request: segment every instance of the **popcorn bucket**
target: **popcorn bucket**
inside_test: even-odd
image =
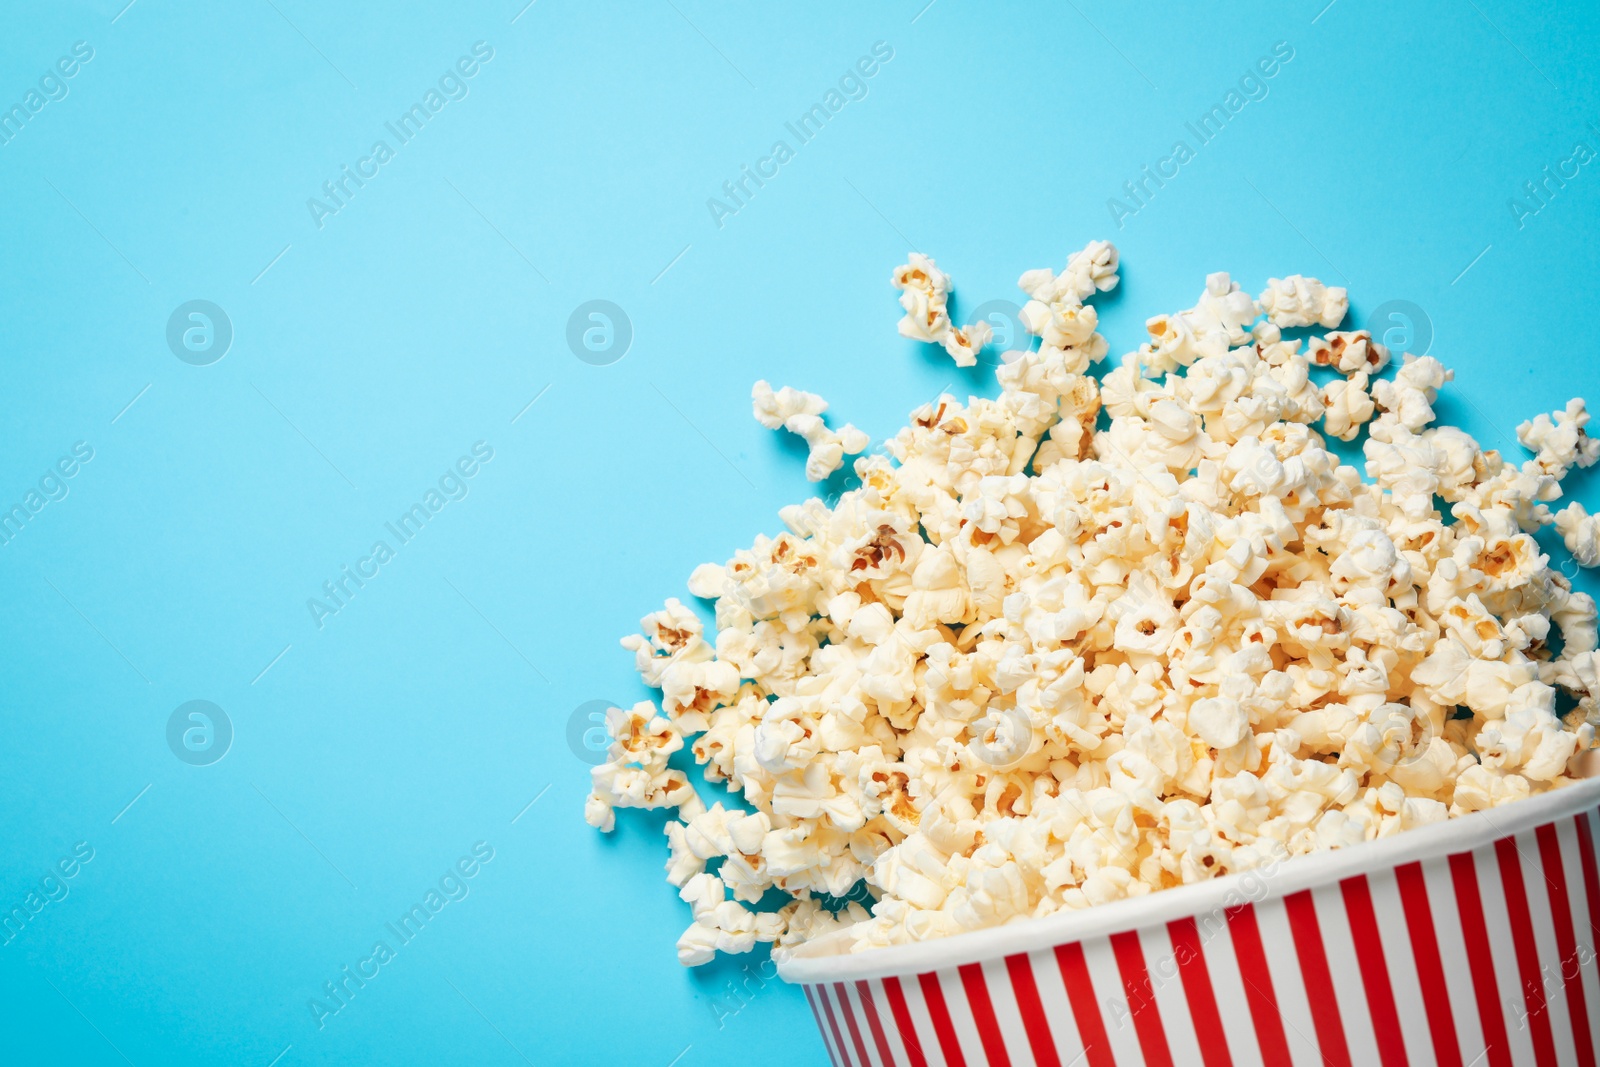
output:
[[[1078,911],[931,941],[836,955],[824,938],[807,945],[779,966],[781,977],[804,988],[835,1067],[1199,1065],[1279,1065],[1493,1067],[1596,1064],[1600,1035],[1600,874],[1596,857],[1600,818],[1600,781],[1592,779],[1537,797],[1345,849],[1303,856],[1270,867]]]

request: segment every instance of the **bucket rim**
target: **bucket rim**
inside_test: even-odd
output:
[[[790,983],[806,985],[926,973],[1160,925],[1248,903],[1259,904],[1361,875],[1478,850],[1495,842],[1590,810],[1600,804],[1600,777],[1558,787],[1547,793],[1347,847],[1302,855],[1268,866],[1091,907],[918,942],[844,953],[837,950],[844,940],[837,932],[807,943],[778,961],[778,975]]]

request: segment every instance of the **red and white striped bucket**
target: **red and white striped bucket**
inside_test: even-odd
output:
[[[781,976],[805,988],[835,1067],[1200,1065],[1482,1067],[1596,1065],[1600,1036],[1600,871],[1596,865],[1600,780],[1589,780],[1547,795],[1343,850],[1296,858],[1270,869],[1167,890],[1146,897],[937,940],[840,956],[818,943],[780,965]]]

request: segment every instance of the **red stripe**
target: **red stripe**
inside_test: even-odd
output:
[[[1413,955],[1438,1067],[1461,1067],[1463,1060],[1458,1041],[1425,876],[1420,861],[1396,868],[1396,876],[1408,927]]]
[[[911,1016],[899,979],[890,975],[882,980],[883,989],[889,1002],[890,1009],[910,1063],[910,1067],[928,1067],[926,1059],[920,1047],[915,1023]]]
[[[1303,890],[1285,898],[1284,902],[1321,1055],[1329,1067],[1350,1067],[1351,1060],[1318,918],[1311,892]]]
[[[996,1018],[983,973],[982,964],[967,964],[958,969],[967,998],[988,1062],[993,1067],[1010,1067],[1010,1059]]]
[[[1037,988],[1029,956],[1020,954],[1007,957],[1005,962],[1013,991],[1033,1056],[1037,1067],[1060,1067],[1060,1061]]]
[[[1449,861],[1470,973],[1473,977],[1476,1006],[1483,1033],[1490,1067],[1513,1067],[1510,1045],[1500,1001],[1492,951],[1489,942],[1473,854],[1463,853],[1450,856]]]
[[[882,1067],[895,1067],[895,1061],[867,982],[859,979],[856,983],[856,990],[876,1046]]]
[[[1252,904],[1246,904],[1225,910],[1225,914],[1257,1039],[1264,1062],[1270,1065],[1292,1063],[1282,1019],[1275,994]]]
[[[1094,991],[1092,979],[1088,970],[1081,944],[1075,943],[1055,947],[1055,954],[1083,1048],[1088,1067],[1115,1067],[1115,1058],[1105,1030],[1105,1023]]]
[[[1552,1030],[1545,1000],[1536,940],[1522,871],[1520,854],[1514,838],[1508,837],[1495,842],[1495,846],[1527,1014],[1526,1020],[1532,1039],[1537,1067],[1554,1067],[1557,1063]]]
[[[1593,947],[1600,949],[1600,868],[1597,868],[1595,848],[1587,813],[1580,813],[1575,818],[1578,836],[1581,864],[1583,868],[1591,934]]]
[[[925,973],[917,977],[935,1029],[935,1034],[944,1057],[950,1067],[966,1067],[966,1062],[957,1038],[937,974]]]
[[[1380,1057],[1383,1067],[1406,1067],[1408,1060],[1396,1003],[1366,876],[1360,875],[1342,881],[1340,885]]]
[[[1232,1060],[1196,923],[1193,918],[1185,918],[1168,923],[1168,929],[1204,1067],[1232,1067]]]
[[[1574,820],[1577,831],[1581,865],[1584,874],[1585,892],[1588,908],[1588,921],[1592,939],[1591,946],[1600,951],[1600,868],[1597,868],[1596,853],[1587,813],[1579,813]]]
[[[1578,954],[1566,876],[1555,824],[1545,824],[1536,830],[1545,877],[1559,955],[1558,966],[1565,988],[1575,1046],[1580,1067],[1595,1067],[1596,1059],[1589,1027],[1581,959]]]
[[[822,1004],[827,1017],[837,1053],[836,1059],[840,1067],[853,1067],[844,1041],[842,1033],[833,1010],[826,986],[817,986],[817,994]]]
[[[839,1002],[860,1064],[864,1067],[868,1067],[870,1060],[849,998],[848,991],[842,983],[834,983],[834,995]]]
[[[804,992],[812,1011],[831,1063],[837,1064],[832,1047],[829,1043],[828,1038],[827,1027],[819,1010],[812,986],[801,986]]]
[[[1171,1067],[1173,1061],[1137,932],[1125,932],[1112,935],[1109,940],[1116,959],[1125,995],[1131,1008],[1136,1033],[1148,1067]]]

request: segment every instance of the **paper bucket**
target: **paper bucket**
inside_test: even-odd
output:
[[[1162,891],[1146,897],[932,941],[837,956],[818,943],[780,964],[780,976],[804,987],[835,1067],[1198,1065],[1279,1065],[1493,1067],[1595,1064],[1600,1040],[1600,972],[1596,952],[1600,897],[1596,836],[1600,828],[1600,780],[1590,780],[1549,794],[1350,848],[1293,859],[1268,869]]]

